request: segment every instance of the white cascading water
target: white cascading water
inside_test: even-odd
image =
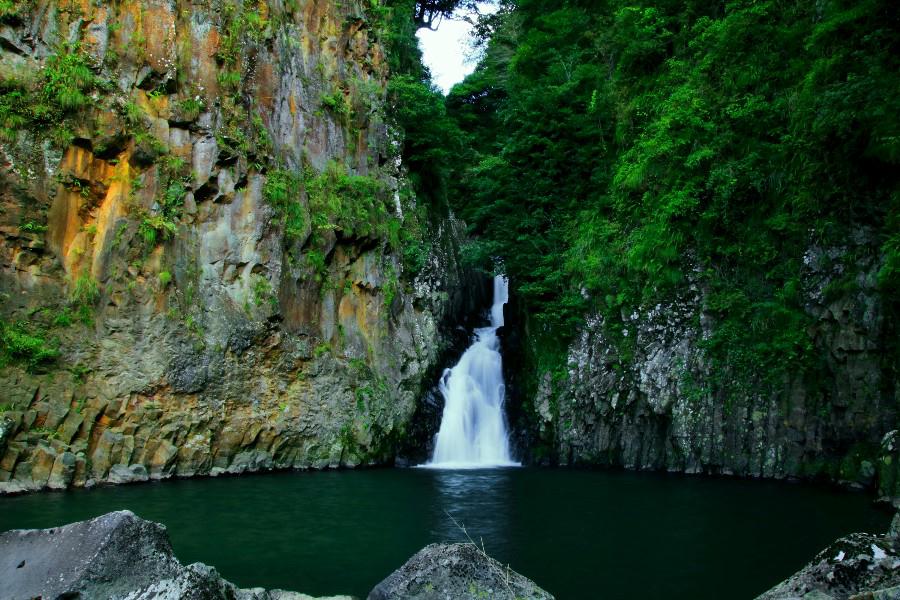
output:
[[[445,370],[439,385],[445,404],[432,461],[425,466],[435,468],[479,468],[501,466],[519,466],[511,460],[504,410],[505,388],[497,329],[504,324],[503,307],[508,300],[508,280],[497,275],[494,279],[494,294],[490,317],[490,327],[475,329],[475,340],[452,369]]]

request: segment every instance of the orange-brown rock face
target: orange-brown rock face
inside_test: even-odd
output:
[[[451,219],[435,230],[420,220],[403,181],[384,119],[386,72],[378,16],[365,3],[304,0],[297,2],[69,2],[39,0],[3,22],[0,65],[5,101],[13,99],[19,120],[0,124],[0,312],[4,349],[0,378],[0,492],[276,468],[317,468],[388,460],[415,408],[419,392],[440,351],[440,327],[462,282],[452,249],[462,227]],[[403,227],[431,251],[420,273],[406,269],[387,232]]]

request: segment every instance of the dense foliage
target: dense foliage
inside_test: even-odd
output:
[[[900,5],[889,0],[828,0],[816,3],[775,0],[679,1],[580,1],[520,0],[514,6],[505,3],[487,26],[486,52],[476,71],[447,97],[448,112],[466,136],[450,198],[480,240],[471,255],[485,266],[497,265],[511,277],[517,294],[536,320],[531,333],[551,339],[574,332],[577,321],[590,311],[600,310],[613,334],[637,307],[676,299],[692,286],[703,291],[705,307],[717,324],[707,347],[712,357],[733,368],[773,374],[809,365],[813,354],[801,292],[804,255],[810,247],[851,249],[847,242],[861,234],[875,240],[884,262],[878,280],[892,311],[900,282]],[[848,272],[845,284],[852,287],[856,273]],[[619,337],[625,354],[630,340]]]
[[[432,205],[443,206],[447,201],[447,184],[462,148],[461,134],[454,121],[447,114],[442,94],[432,83],[430,73],[423,65],[421,52],[415,34],[417,27],[416,19],[422,4],[411,0],[393,0],[389,5],[390,9],[385,39],[391,73],[388,90],[392,122],[403,134],[402,159],[417,194],[430,201]],[[452,10],[452,3],[445,3],[444,8]]]
[[[92,70],[90,60],[78,44],[62,44],[58,51],[48,56],[43,67],[39,73],[24,72],[21,76],[0,76],[0,141],[7,142],[14,141],[17,130],[30,127],[34,128],[49,129],[53,141],[60,147],[66,147],[73,139],[72,127],[75,114],[90,103],[90,94],[96,90],[107,88],[107,83],[98,78]],[[4,10],[0,5],[0,16]]]

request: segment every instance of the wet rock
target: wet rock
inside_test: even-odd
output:
[[[851,600],[900,600],[900,586],[895,586],[897,587],[885,588],[851,596]]]
[[[876,239],[861,230],[853,248],[809,248],[799,292],[811,323],[808,333],[820,359],[812,386],[810,373],[785,373],[779,381],[766,381],[763,374],[740,372],[729,364],[712,361],[706,342],[716,329],[716,316],[706,310],[710,296],[699,284],[683,286],[678,296],[659,304],[639,306],[611,322],[601,314],[589,315],[568,351],[565,377],[548,378],[549,373],[527,374],[536,393],[529,416],[530,430],[560,463],[609,464],[628,468],[780,478],[829,477],[849,487],[877,488],[884,502],[899,502],[900,437],[896,437],[896,390],[881,349],[886,334],[881,294],[873,282],[881,263]],[[835,297],[833,284],[850,268],[860,270],[859,287]],[[618,352],[623,337],[629,341],[627,352]]]
[[[508,600],[552,600],[553,596],[539,587],[534,582],[496,561],[473,544],[432,544],[422,549],[397,570],[376,586],[368,596],[368,600],[394,600],[407,599],[436,600],[449,598],[458,599],[492,598]]]
[[[40,444],[33,451],[31,459],[31,477],[34,483],[37,487],[41,487],[48,482],[52,470],[57,458],[55,450],[48,445]]]
[[[147,481],[149,478],[147,470],[143,465],[139,464],[130,465],[122,464],[115,464],[110,470],[107,480],[110,483],[121,484]]]
[[[893,540],[895,544],[900,544],[900,511],[893,518],[889,529],[888,536]]]
[[[77,462],[76,455],[71,452],[63,452],[57,456],[55,461],[46,486],[51,489],[58,490],[65,489],[71,482],[73,478]]]
[[[123,433],[107,429],[100,436],[92,456],[92,471],[95,477],[100,478],[104,477],[109,471],[112,465],[118,463],[118,458],[120,455],[124,438]]]
[[[162,526],[139,519],[133,513],[122,511],[58,528],[42,530],[14,530],[0,535],[0,577],[4,582],[4,592],[9,598],[64,597],[80,594],[84,597],[123,597],[128,593],[144,589],[157,581],[176,578],[183,569],[174,557],[165,530]]]
[[[196,188],[200,188],[208,182],[213,171],[218,152],[218,147],[215,139],[208,137],[196,139],[193,146],[192,171],[195,177],[194,184]]]
[[[212,567],[199,563],[183,566],[174,555],[165,528],[161,525],[141,519],[129,511],[118,511],[90,520],[50,529],[38,530],[13,530],[0,535],[0,578],[3,582],[3,598],[14,600],[37,598],[104,598],[112,600],[151,598],[162,600],[313,600],[311,596],[278,590],[267,591],[261,588],[242,590],[222,578]],[[351,600],[346,597],[334,597],[330,600]]]
[[[897,536],[900,531],[900,512],[892,521],[890,533],[883,535],[856,533],[839,539],[822,551],[802,569],[785,581],[759,596],[757,600],[767,600],[820,599],[849,600],[895,599],[900,589],[900,541]]]
[[[12,419],[8,418],[5,414],[0,414],[0,454],[6,449],[7,442],[15,428],[15,424]]]
[[[28,486],[25,481],[17,480],[0,482],[0,494],[6,494],[13,495],[31,491],[34,489]]]
[[[224,471],[230,474],[238,474],[246,472],[254,472],[262,470],[269,470],[273,468],[273,461],[270,454],[260,449],[255,451],[247,451],[237,454],[233,459],[231,463]]]
[[[900,431],[892,430],[885,434],[881,441],[881,455],[877,463],[878,483],[878,495],[880,501],[891,504],[896,508],[900,508]]]
[[[174,462],[178,455],[178,451],[177,447],[167,440],[162,440],[154,452],[149,464],[150,470],[150,477],[155,479],[164,478],[171,474]]]

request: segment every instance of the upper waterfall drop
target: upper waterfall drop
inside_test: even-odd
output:
[[[445,404],[432,460],[424,466],[435,468],[480,468],[502,466],[519,466],[510,456],[508,435],[504,411],[505,389],[497,329],[504,324],[503,307],[508,300],[508,280],[497,275],[494,279],[493,302],[490,313],[490,326],[476,329],[474,341],[453,368],[444,371],[439,384]]]

